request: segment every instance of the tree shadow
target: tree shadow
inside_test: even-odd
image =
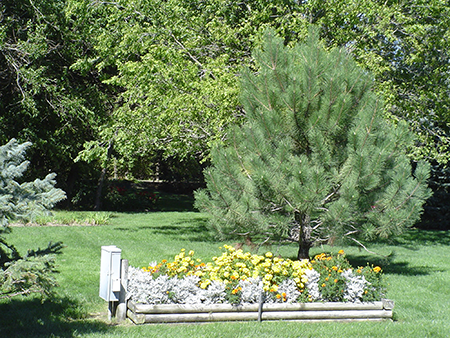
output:
[[[194,202],[195,200],[192,194],[178,194],[164,193],[160,193],[158,201],[156,205],[156,211],[168,211],[189,212],[196,211],[194,207]]]
[[[0,303],[0,337],[25,337],[29,338],[34,337],[78,337],[83,334],[92,333],[106,334],[112,330],[113,326],[96,319],[90,319],[83,311],[80,304],[68,298],[57,298],[43,302],[37,297],[32,298],[18,299],[13,299]]]
[[[191,217],[183,219],[169,226],[142,226],[138,229],[146,229],[150,230],[156,234],[164,235],[171,238],[178,239],[182,238],[182,239],[190,241],[209,242],[214,242],[215,239],[212,233],[208,230],[207,225],[208,220],[207,217],[198,216],[196,217]]]
[[[413,251],[418,250],[421,246],[434,245],[441,245],[450,246],[450,230],[428,230],[413,228],[409,229],[399,236],[383,240],[378,238],[377,243],[382,244],[393,246],[399,246]]]
[[[400,236],[394,239],[393,243],[396,245],[401,245],[411,249],[415,249],[419,245],[450,245],[450,231],[434,230],[410,229]]]
[[[371,266],[380,266],[385,274],[399,275],[410,276],[428,275],[435,272],[442,272],[445,270],[436,269],[435,267],[427,266],[411,266],[409,262],[405,261],[395,261],[395,253],[393,253],[386,257],[370,255],[356,255],[346,254],[346,258],[353,267],[364,266],[368,264]]]

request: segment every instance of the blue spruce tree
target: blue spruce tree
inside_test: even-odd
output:
[[[55,174],[49,174],[43,180],[37,179],[31,182],[18,182],[30,163],[25,160],[25,152],[30,143],[19,144],[15,139],[0,147],[0,298],[9,297],[21,294],[25,295],[34,292],[48,294],[55,282],[51,275],[53,270],[54,260],[51,253],[58,251],[61,247],[61,243],[50,243],[46,249],[40,250],[30,250],[23,258],[13,244],[7,243],[5,235],[12,230],[8,225],[11,220],[29,220],[40,214],[45,213],[65,197],[65,193],[60,189],[55,188]]]

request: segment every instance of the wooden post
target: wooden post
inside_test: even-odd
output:
[[[261,322],[262,320],[262,314],[264,299],[264,292],[262,288],[259,297],[258,315],[258,322]]]
[[[128,260],[122,258],[121,263],[121,277],[120,275],[121,286],[119,295],[119,299],[116,311],[116,317],[119,322],[126,320],[127,306],[127,292],[128,272],[128,268],[129,264]]]

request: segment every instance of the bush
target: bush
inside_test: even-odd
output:
[[[116,181],[112,181],[107,188],[103,203],[103,209],[110,211],[142,211],[155,210],[159,195],[157,193],[148,189],[137,186],[127,182]]]

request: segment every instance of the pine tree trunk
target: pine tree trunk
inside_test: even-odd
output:
[[[296,220],[299,225],[299,236],[298,241],[299,247],[297,259],[299,260],[304,259],[309,259],[309,251],[312,245],[311,236],[311,230],[310,219],[309,215],[301,214],[296,214],[295,217]]]

